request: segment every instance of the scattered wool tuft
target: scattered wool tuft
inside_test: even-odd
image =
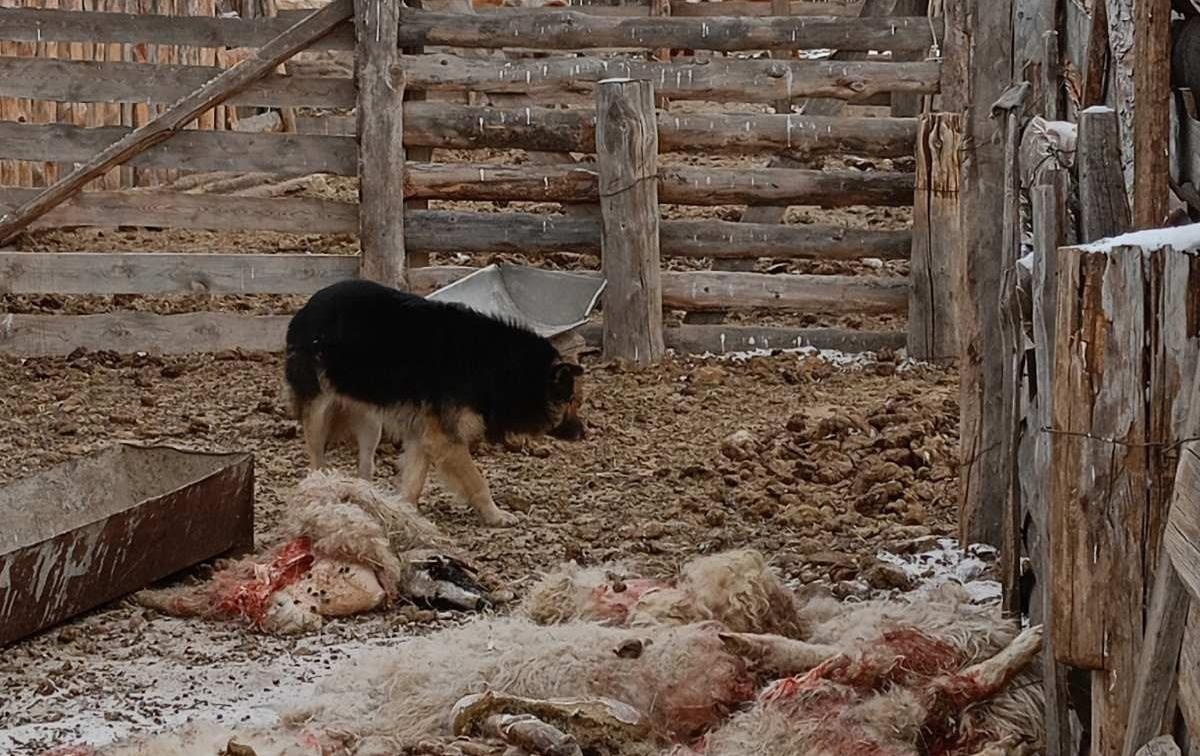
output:
[[[623,570],[615,564],[585,570],[570,564],[544,577],[530,590],[519,611],[537,623],[549,625],[575,620],[597,621],[620,626],[680,625],[709,620],[719,621],[731,632],[775,634],[795,638],[804,636],[805,628],[796,597],[770,568],[762,554],[753,550],[746,549],[726,552],[693,560],[685,565],[676,581],[618,578]]]

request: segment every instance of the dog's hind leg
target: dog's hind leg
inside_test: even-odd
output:
[[[334,424],[336,409],[331,397],[327,395],[320,395],[307,404],[304,410],[301,421],[311,469],[320,469],[325,467],[325,453]]]
[[[409,436],[403,440],[403,451],[400,462],[401,467],[399,489],[402,500],[414,505],[418,503],[426,482],[431,462],[428,452],[417,437]]]
[[[354,434],[357,446],[358,458],[358,476],[365,480],[370,480],[374,477],[375,466],[374,462],[377,449],[382,437],[383,423],[381,418],[372,413],[360,412],[354,418]]]
[[[511,526],[517,522],[516,516],[498,508],[492,497],[488,483],[475,464],[465,443],[452,443],[446,447],[438,461],[441,474],[448,486],[470,504],[487,525],[498,527]]]

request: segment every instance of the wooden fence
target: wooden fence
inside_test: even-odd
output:
[[[370,48],[349,19],[306,49],[356,51],[360,78],[269,73],[219,101],[223,107],[358,108],[357,134],[307,121],[313,133],[248,133],[229,130],[185,130],[129,156],[126,170],[359,176],[362,198],[360,205],[313,198],[255,198],[143,190],[78,192],[36,219],[32,226],[137,226],[327,234],[359,232],[363,253],[359,258],[334,255],[128,254],[0,252],[0,291],[19,294],[309,293],[332,281],[359,274],[429,291],[470,271],[459,267],[422,267],[422,256],[439,252],[602,253],[604,216],[463,213],[415,208],[423,200],[515,200],[603,205],[603,166],[593,157],[566,165],[503,165],[429,162],[430,148],[502,148],[596,154],[598,111],[541,107],[497,108],[431,101],[401,101],[404,90],[501,93],[555,101],[556,92],[592,95],[602,79],[648,80],[659,97],[733,102],[792,102],[804,97],[863,102],[896,93],[931,96],[939,89],[939,63],[918,58],[934,39],[925,17],[865,18],[807,15],[808,4],[791,4],[792,17],[688,17],[710,9],[682,2],[679,17],[666,19],[567,11],[506,10],[471,16],[396,7],[394,45]],[[676,116],[661,110],[651,116],[660,151],[755,155],[819,155],[837,153],[887,158],[914,154],[917,120],[792,114]],[[283,319],[201,313],[182,317],[112,313],[92,316],[6,316],[0,334],[0,351],[25,354],[61,354],[77,347],[178,351],[232,348],[279,348]],[[916,178],[910,173],[785,168],[654,168],[658,202],[683,205],[911,206]],[[297,17],[168,17],[124,13],[24,8],[1,10],[0,35],[13,44],[157,46],[209,49],[260,48],[295,23]],[[904,313],[911,293],[904,279],[863,276],[776,275],[718,270],[661,274],[662,305],[686,311],[768,309],[805,313]],[[91,103],[104,107],[181,101],[223,70],[197,59],[152,63],[0,55],[0,98]],[[662,256],[715,258],[906,259],[912,242],[911,232],[703,220],[662,220],[656,238]],[[5,121],[0,122],[0,159],[82,164],[134,131],[134,126]],[[904,345],[902,333],[858,333],[829,329],[784,329],[686,326],[666,334],[667,346],[718,350],[803,343],[861,348]],[[707,60],[612,57],[588,51],[629,48],[750,52],[781,49],[892,50],[894,58],[859,60],[725,57]],[[13,212],[40,193],[35,187],[0,187],[0,211]],[[516,60],[471,56],[470,51],[503,47],[542,52],[547,58]]]

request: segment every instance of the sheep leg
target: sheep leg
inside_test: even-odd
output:
[[[959,673],[940,677],[932,681],[927,695],[931,698],[928,710],[932,716],[938,716],[947,710],[959,711],[967,705],[987,699],[997,694],[1015,678],[1038,654],[1041,648],[1043,628],[1039,625],[1024,630],[1003,650],[991,658],[967,668]]]
[[[573,737],[531,715],[523,714],[495,714],[486,718],[482,724],[481,730],[484,735],[497,738],[511,745],[540,756],[582,756],[582,750]]]
[[[789,676],[803,673],[838,655],[839,651],[831,646],[803,642],[775,635],[744,633],[720,633],[719,637],[728,652],[752,662],[758,669],[782,676]]]

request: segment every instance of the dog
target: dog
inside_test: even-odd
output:
[[[384,434],[402,443],[400,494],[407,502],[417,503],[431,468],[437,470],[451,489],[472,506],[487,526],[512,526],[517,517],[496,507],[487,482],[472,459],[471,448],[483,440],[499,444],[516,437],[547,435],[569,441],[583,440],[587,431],[579,413],[582,400],[582,366],[566,361],[550,341],[521,326],[490,317],[459,304],[434,301],[366,280],[346,280],[321,289],[293,316],[287,328],[285,378],[295,417],[300,421],[311,467],[324,468],[328,443],[344,438],[357,443],[359,477],[373,478],[375,452]]]

